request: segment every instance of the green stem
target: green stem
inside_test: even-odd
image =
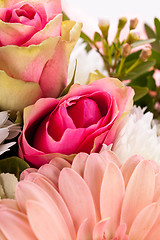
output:
[[[126,70],[125,74],[128,74],[130,72],[142,62],[140,61],[142,60],[138,59],[137,60],[131,67]]]
[[[123,57],[121,60],[118,70],[117,75],[118,78],[121,74],[122,69],[126,58]]]

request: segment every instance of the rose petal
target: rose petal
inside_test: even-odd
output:
[[[1,46],[12,45],[16,45],[20,46],[21,45],[30,39],[37,31],[35,27],[34,26],[24,25],[20,23],[12,23],[12,24],[4,22],[0,20],[0,40]]]
[[[28,41],[22,46],[28,46],[32,44],[36,44],[36,45],[41,43],[44,40],[50,37],[53,37],[60,36],[60,32],[62,19],[62,15],[60,14],[58,15],[52,20],[48,23],[46,25],[41,31],[39,31],[33,35],[34,36],[30,38],[29,41]]]
[[[42,96],[42,92],[38,84],[33,82],[24,82],[18,79],[14,79],[14,78],[8,76],[4,71],[0,71],[0,106],[1,110],[9,109],[17,112],[18,111],[22,111],[24,107],[25,107],[33,103],[34,102]],[[29,98],[27,97],[30,96]]]

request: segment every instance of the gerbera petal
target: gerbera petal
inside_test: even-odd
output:
[[[99,222],[97,223],[96,224],[93,230],[93,240],[98,240],[103,239],[103,238],[105,235],[105,230],[107,226],[109,220],[108,219],[104,219]]]
[[[49,208],[41,203],[34,201],[30,201],[32,200],[28,201],[27,202],[27,213],[30,224],[32,227],[33,231],[39,240],[45,240],[43,239],[51,240],[55,240],[64,239],[71,240],[71,237],[67,228],[64,228],[64,224],[63,223],[59,217],[56,212],[51,212]]]
[[[151,229],[153,225],[157,219],[157,218],[160,213],[160,208],[158,204],[157,203],[153,203],[146,207],[138,214],[133,223],[129,232],[129,239],[133,239],[140,240],[145,239],[145,238]]]
[[[36,178],[34,182],[35,183],[43,189],[44,189],[47,194],[48,192],[48,194],[58,207],[66,223],[71,234],[71,237],[72,235],[74,239],[76,235],[75,233],[75,229],[74,228],[72,219],[65,203],[61,196],[52,185],[43,178],[39,176],[39,177]]]
[[[74,171],[76,171],[83,179],[85,165],[86,163],[87,157],[90,156],[86,153],[82,152],[78,154],[77,154],[73,160],[72,165],[73,166],[71,166]]]
[[[97,221],[99,221],[101,219],[100,208],[100,193],[102,181],[106,165],[106,163],[103,157],[97,153],[92,153],[92,154],[88,156],[85,167],[84,175],[84,179],[87,184],[89,187],[92,194],[95,206],[96,212]]]
[[[110,217],[111,218],[109,224],[109,231],[111,236],[113,235],[114,237],[114,234],[118,226],[119,226],[121,209],[123,197],[124,197],[125,189],[123,178],[118,166],[111,162],[107,165],[104,175],[101,188],[100,199],[100,206],[102,219]]]
[[[86,219],[88,219],[90,227],[90,232],[92,232],[93,227],[95,223],[96,216],[95,215],[95,210],[92,196],[90,191],[87,185],[83,179],[75,172],[72,169],[66,168],[61,171],[59,179],[59,190],[61,195],[65,201],[67,205],[73,220],[75,227],[76,230],[78,230],[82,222]]]
[[[134,170],[138,164],[141,160],[144,160],[143,157],[139,156],[140,155],[135,155],[131,157],[122,165],[121,172],[122,172],[125,184],[125,188],[126,187],[131,176]]]
[[[37,239],[33,233],[29,225],[27,218],[24,214],[19,212],[12,209],[5,209],[1,208],[0,211],[0,228],[2,232],[8,240],[13,240],[13,235],[15,240],[26,240],[30,239],[35,240]]]
[[[155,176],[154,171],[151,164],[149,161],[143,160],[138,164],[129,180],[126,190],[125,196],[123,201],[121,217],[121,223],[126,223],[127,225],[127,231],[128,233],[131,226],[133,221],[140,211],[145,207],[152,202],[154,194],[155,184]]]

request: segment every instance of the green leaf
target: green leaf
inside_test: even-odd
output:
[[[97,32],[95,32],[94,37],[94,42],[100,42],[101,40],[101,35]]]
[[[148,24],[144,24],[146,33],[147,33],[148,38],[157,38],[156,34],[155,33],[152,29]]]
[[[156,39],[154,38],[150,38],[152,39],[140,40],[136,41],[133,43],[131,45],[132,48],[146,44],[152,43],[156,41]]]
[[[139,55],[141,51],[140,49],[139,51],[137,51],[133,53],[132,53],[127,57],[125,61],[126,63],[133,60],[137,60],[139,57]]]
[[[75,67],[74,71],[71,82],[69,83],[62,93],[60,97],[64,96],[65,95],[69,92],[69,90],[74,83],[75,79],[75,77],[77,66],[77,59],[76,61]]]
[[[63,17],[63,21],[68,20],[70,20],[68,16],[63,12],[62,11]]]
[[[155,26],[157,35],[160,40],[160,21],[156,18],[155,17],[154,22]]]
[[[154,91],[156,91],[156,87],[155,80],[152,76],[147,76],[147,88],[148,86],[149,90]]]
[[[19,179],[21,172],[26,169],[29,168],[29,165],[23,160],[22,159],[15,156],[14,157],[10,157],[5,159],[0,160],[0,173],[8,173],[15,174],[15,176]]]
[[[148,59],[151,60],[155,60],[156,61],[155,68],[156,68],[160,69],[160,52],[155,51],[157,50],[152,49],[152,54],[150,58]]]
[[[93,41],[83,32],[82,31],[80,36],[85,42],[89,43],[88,42],[92,43]]]
[[[137,86],[135,85],[143,87],[148,87],[148,78],[152,77],[150,78],[152,78],[154,71],[154,70],[150,71],[149,71],[136,78],[131,81],[128,85],[132,87],[133,86]]]
[[[160,45],[158,37],[154,31],[148,26],[150,25],[145,24],[144,27],[145,25],[145,30],[147,34],[148,38],[154,38],[157,40],[155,42],[151,44],[153,49],[154,49],[160,52]]]
[[[134,97],[134,101],[136,101],[140,99],[146,95],[149,91],[150,90],[146,87],[134,86],[131,87],[134,89],[135,93]]]
[[[92,48],[89,43],[88,43],[85,48],[85,49],[87,53],[91,50],[92,50]]]
[[[136,106],[141,106],[141,108],[147,107],[147,111],[154,112],[155,99],[154,98],[149,95],[151,94],[146,94],[146,95],[137,101],[135,102]]]
[[[149,69],[155,65],[155,61],[153,60],[151,61],[143,62],[141,63],[130,72],[123,77],[124,80],[128,79],[132,79],[131,80],[136,78],[147,72]]]

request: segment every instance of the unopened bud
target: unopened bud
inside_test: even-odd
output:
[[[143,49],[142,50],[139,57],[142,61],[147,61],[150,56],[151,56],[152,52],[150,47],[146,47]]]
[[[123,58],[125,58],[130,54],[131,50],[131,46],[127,43],[126,43],[122,46],[122,50],[121,54]]]
[[[122,17],[121,19],[120,17],[118,24],[118,28],[119,30],[123,29],[127,21],[127,18],[126,17]]]
[[[104,19],[100,19],[99,22],[99,24],[98,25],[101,31],[104,38],[107,39],[108,37],[108,33],[110,25],[110,22],[108,20]]]
[[[136,18],[132,19],[130,21],[130,30],[132,30],[136,28],[138,23],[138,19]]]
[[[134,43],[134,42],[139,40],[140,38],[140,34],[134,30],[131,30],[129,33],[128,37],[127,38],[126,42],[130,44]]]

